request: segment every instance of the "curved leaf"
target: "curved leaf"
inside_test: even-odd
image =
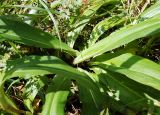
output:
[[[134,55],[128,53],[124,54],[117,56],[113,54],[110,58],[107,57],[109,57],[108,53],[107,55],[103,55],[96,59],[95,59],[96,61],[92,63],[98,65],[106,69],[123,74],[130,78],[131,79],[142,84],[152,87],[158,90],[160,90],[159,88],[160,86],[160,65],[157,64],[147,59]],[[102,58],[103,56],[103,60]]]
[[[53,56],[29,56],[20,59],[16,59],[12,61],[11,60],[7,62],[7,65],[5,73],[3,80],[4,82],[7,79],[18,76],[21,77],[28,76],[32,76],[48,74],[55,73],[53,74],[64,75],[72,79],[83,81],[84,83],[88,83],[93,85],[94,86],[96,85],[92,82],[90,82],[91,79],[81,72],[80,72],[77,70],[68,65],[64,62],[58,58]]]
[[[87,101],[87,103],[96,103],[97,107],[99,108],[94,111],[100,111],[99,107],[100,108],[102,107],[103,97],[98,87],[93,81],[93,80],[89,78],[86,74],[83,73],[78,71],[78,70],[71,67],[58,58],[53,56],[31,56],[23,58],[20,59],[16,59],[12,61],[8,62],[6,69],[4,78],[2,83],[3,83],[8,79],[19,76],[20,77],[31,76],[49,74],[56,74],[65,78],[70,79],[76,80],[78,85],[80,85],[81,88],[87,88],[87,91],[91,92],[90,95],[91,95],[90,98],[96,97],[100,97],[100,99],[96,98],[94,98],[94,102]],[[61,92],[60,94],[58,93],[57,95],[61,95]],[[93,100],[91,99],[90,99],[91,101]],[[87,83],[87,87],[86,85]]]
[[[150,36],[160,32],[160,18],[155,18],[157,19],[149,19],[138,24],[131,26],[125,27],[117,31],[105,38],[101,40],[94,45],[87,49],[81,52],[78,57],[74,60],[74,64],[77,64],[85,60],[90,58],[91,57],[99,55],[108,51],[112,50],[128,43],[139,38],[145,37],[146,36]]]
[[[50,48],[61,49],[71,54],[71,55],[75,55],[76,53],[76,51],[72,49],[64,43],[60,43],[56,36],[51,36],[51,35],[38,29],[31,26],[22,22],[9,19],[1,17],[0,18],[0,42],[5,41],[13,41],[27,45],[36,47],[45,48]]]
[[[105,73],[106,72],[101,72],[99,75],[99,77],[100,83],[106,86],[105,91],[106,92],[107,92],[109,96],[115,100],[115,101],[123,103],[123,104],[120,109],[121,110],[117,110],[119,111],[123,110],[123,109],[128,107],[135,111],[138,111],[147,106],[147,100],[144,96],[143,93],[140,93],[132,89],[124,83],[128,81],[123,81],[123,82],[117,79],[117,78],[121,78],[122,75],[112,72],[108,71]],[[107,89],[108,87],[108,91]],[[136,103],[136,107],[135,105]],[[109,106],[111,106],[110,104]]]

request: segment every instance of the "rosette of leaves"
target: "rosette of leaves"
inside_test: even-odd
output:
[[[0,17],[0,42],[8,41],[33,47],[37,47],[43,49],[55,49],[59,53],[54,55],[34,55],[24,56],[21,58],[14,58],[7,60],[5,68],[4,67],[0,74],[0,107],[2,110],[12,114],[34,114],[35,112],[33,105],[35,98],[38,93],[40,88],[47,86],[47,91],[44,92],[45,96],[41,113],[43,115],[65,115],[65,106],[69,95],[72,95],[70,87],[72,82],[76,80],[80,101],[82,104],[82,109],[81,114],[88,115],[111,114],[139,114],[141,113],[158,114],[160,110],[159,106],[160,92],[160,65],[150,60],[137,55],[136,56],[137,48],[137,44],[134,44],[137,39],[142,39],[146,37],[150,38],[155,37],[160,33],[160,18],[159,5],[159,1],[146,10],[140,16],[133,19],[133,23],[125,24],[125,15],[115,16],[110,15],[96,24],[89,39],[89,45],[84,51],[78,51],[72,48],[74,45],[79,34],[84,28],[95,16],[99,8],[110,5],[114,8],[116,5],[122,2],[118,0],[95,0],[91,6],[86,9],[83,14],[81,14],[72,26],[72,30],[67,39],[69,43],[59,42],[58,38],[22,22]],[[26,79],[36,78],[40,79],[40,82],[33,82],[29,88],[28,82],[25,86],[26,90],[36,90],[29,92],[29,97],[24,99],[25,110],[21,109],[10,97],[4,90],[6,86],[5,83],[9,80],[17,78]],[[105,32],[113,28],[115,30],[103,38],[102,35],[106,34]],[[48,79],[48,75],[52,75],[53,77],[49,79],[49,82],[43,82],[42,78],[44,79]]]

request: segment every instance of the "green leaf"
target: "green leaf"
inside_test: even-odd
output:
[[[0,88],[0,109],[5,110],[7,110],[8,113],[12,113],[13,114],[18,115],[22,113],[24,113],[24,112],[19,110],[16,105],[4,92],[4,85],[1,85]]]
[[[89,47],[95,44],[95,43],[102,34],[109,29],[120,24],[125,21],[125,19],[119,16],[115,16],[107,18],[100,22],[93,28],[89,41]]]
[[[17,106],[14,102],[13,100],[12,102],[12,100],[9,96],[5,94],[4,88],[4,84],[1,84],[4,76],[4,75],[5,74],[0,72],[0,85],[1,83],[0,88],[0,112],[2,110],[8,112],[5,114],[10,113],[15,115],[24,114],[28,114],[28,115],[31,113],[26,111],[20,110],[19,110]]]
[[[100,112],[102,108],[103,103],[98,103],[104,101],[104,98],[103,100],[102,96],[97,95],[96,92],[93,91],[88,89],[89,88],[85,88],[79,84],[79,86],[78,84],[79,90],[80,94],[79,92],[81,103],[82,101],[82,114],[85,115],[98,115]]]
[[[157,1],[157,2],[146,10],[141,14],[140,19],[144,20],[145,19],[151,18],[159,14],[160,14],[160,1]]]
[[[129,78],[135,81],[145,85],[149,86],[158,90],[160,90],[159,88],[160,86],[160,65],[157,64],[147,59],[134,55],[133,55],[129,53],[124,53],[126,54],[118,55],[112,54],[109,58],[109,54],[103,55],[99,57],[96,58],[98,59],[93,59],[96,61],[92,63],[95,64],[111,71],[117,72],[125,75]]]
[[[32,76],[48,74],[54,73],[55,74],[64,75],[70,78],[83,79],[89,79],[86,75],[73,68],[60,59],[54,56],[28,56],[18,59],[11,60],[7,61],[6,69],[4,79],[3,77],[3,81],[4,81],[13,77],[19,76],[20,77],[28,76]],[[82,78],[79,76],[83,76]]]
[[[24,44],[30,46],[38,47],[43,48],[53,48],[61,50],[61,49],[65,51],[66,52],[70,53],[71,55],[75,55],[76,53],[76,51],[72,49],[64,43],[60,43],[56,36],[52,36],[49,34],[31,26],[22,22],[13,20],[7,19],[3,17],[0,17],[0,42],[5,41],[12,41]]]
[[[101,71],[98,76],[101,84],[105,87],[104,90],[104,92],[107,92],[110,97],[116,101],[119,102],[123,103],[123,105],[119,108],[118,112],[119,111],[121,112],[124,108],[127,109],[127,107],[128,107],[133,110],[136,111],[142,110],[141,109],[146,107],[147,103],[147,99],[144,96],[142,92],[141,93],[134,90],[127,86],[125,82],[129,82],[127,81],[122,81],[118,80],[118,78],[122,78],[122,75],[112,72],[108,71],[106,71],[99,69]],[[112,106],[110,104],[113,102],[109,103],[108,101],[108,106]],[[136,107],[135,105],[136,103]]]
[[[23,101],[26,107],[33,113],[34,113],[34,109],[32,105],[35,98],[40,89],[46,84],[43,83],[44,79],[42,82],[42,77],[38,77],[40,78],[32,78],[28,80],[24,88],[23,95]]]
[[[90,82],[91,79],[89,77],[68,65],[64,62],[58,58],[53,56],[30,56],[19,59],[11,60],[10,59],[7,63],[7,65],[4,78],[3,79],[4,82],[7,78],[8,79],[18,76],[21,77],[28,76],[32,76],[48,74],[52,74],[64,75],[70,79],[80,80],[84,81],[81,83],[87,83],[91,84],[94,86],[95,86],[95,84],[93,85],[93,83],[94,82]]]
[[[102,95],[97,95],[97,92],[95,92],[87,88],[85,88],[79,84],[78,85],[80,100],[81,100],[83,105],[82,106],[82,114],[89,115],[98,115],[101,111],[103,109],[102,107],[105,103],[107,101],[104,96],[107,96],[103,94],[104,91],[100,90],[101,92],[102,92]],[[95,82],[96,82],[96,83],[99,88],[99,89],[103,89],[102,88],[99,83],[99,79],[97,78],[97,74],[94,74],[87,71],[79,68],[79,70],[85,73]]]
[[[81,62],[94,56],[94,57],[101,54],[114,49],[126,44],[139,38],[140,38],[153,35],[160,32],[160,18],[155,18],[157,19],[149,19],[138,24],[131,26],[121,28],[123,29],[118,30],[107,37],[101,40],[94,45],[83,51],[78,55],[74,61],[74,64],[77,64]]]
[[[113,77],[118,81],[127,87],[128,87],[133,90],[140,94],[146,94],[152,97],[153,98],[158,100],[159,98],[160,100],[160,91],[157,90],[149,86],[144,85],[133,80],[129,78],[124,75],[111,71],[107,70],[109,71],[106,72],[110,71],[109,72],[109,73],[113,73],[114,75]],[[97,74],[100,74],[102,72],[98,69],[101,69],[97,67],[98,68],[93,67],[95,68],[91,70],[97,71],[97,69],[101,72]],[[107,87],[103,85],[105,90],[106,88],[107,90]],[[103,83],[103,80],[97,80],[100,81]]]
[[[119,2],[119,0],[99,0],[94,2],[93,2],[91,6],[86,9],[83,13],[73,25],[72,28],[73,30],[72,31],[68,33],[68,43],[70,47],[73,47],[76,40],[78,36],[83,29],[93,17],[98,9],[103,5],[106,4],[111,4]]]
[[[56,114],[61,115],[65,115],[64,112],[67,99],[67,98],[69,94],[70,84],[70,80],[69,80],[66,78],[62,76],[55,76],[57,77],[53,78],[53,80],[49,87],[47,91],[46,97],[46,101],[44,105],[43,106],[42,115],[51,115]]]
[[[7,68],[5,72],[4,78],[1,80],[3,80],[2,84],[3,83],[8,79],[19,76],[19,77],[32,76],[48,74],[56,74],[65,78],[69,79],[76,80],[77,84],[80,85],[81,88],[87,88],[87,90],[91,92],[92,96],[92,98],[95,97],[101,97],[100,99],[96,98],[94,98],[94,102],[96,102],[97,107],[101,108],[102,106],[103,97],[98,87],[93,81],[92,79],[85,74],[81,72],[76,69],[71,67],[64,62],[58,58],[53,56],[28,56],[30,57],[25,57],[20,59],[16,59],[12,61],[8,61]],[[99,111],[101,110],[99,109],[98,109]],[[87,83],[87,87],[86,85]]]
[[[13,111],[14,111],[16,115],[19,114],[18,109],[14,102],[6,95],[5,96],[4,88],[4,84],[1,84],[0,89],[0,110],[8,110],[9,113],[13,113]],[[4,75],[1,71],[0,74],[0,82],[2,82],[2,80],[4,76]]]

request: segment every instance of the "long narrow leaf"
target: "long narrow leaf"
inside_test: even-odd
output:
[[[116,100],[121,102],[124,103],[124,104],[121,109],[129,107],[134,110],[139,111],[137,110],[141,110],[141,109],[146,107],[147,99],[142,95],[144,94],[135,91],[123,83],[124,82],[126,81],[120,82],[119,79],[118,81],[116,77],[121,77],[121,75],[119,74],[114,73],[107,71],[107,73],[103,74],[103,73],[99,75],[99,78],[101,82],[107,86],[108,86],[109,89],[108,93],[113,96],[111,97],[114,98]],[[135,105],[136,103],[136,107]]]
[[[71,55],[75,55],[76,52],[64,43],[60,43],[56,36],[52,36],[49,34],[40,30],[29,25],[18,21],[8,19],[1,17],[0,18],[0,42],[5,41],[13,41],[27,45],[36,47],[45,48],[50,48],[61,49],[71,54]]]
[[[101,40],[94,45],[87,49],[81,52],[78,57],[74,60],[74,64],[77,64],[85,60],[90,58],[91,57],[96,56],[108,51],[112,50],[128,43],[139,38],[141,38],[146,36],[150,36],[160,32],[160,18],[155,18],[157,19],[149,19],[145,21],[135,25],[131,26],[125,27],[115,32],[109,36]]]
[[[125,19],[119,16],[115,16],[108,18],[100,22],[93,28],[89,41],[89,47],[93,45],[94,43],[95,45],[95,43],[102,34],[110,28],[114,27],[114,26],[118,25],[124,21]]]
[[[56,76],[53,80],[49,87],[47,91],[46,97],[46,101],[43,107],[42,114],[43,115],[64,115],[65,112],[64,112],[67,99],[69,93],[70,85],[70,80],[64,77],[60,76]]]
[[[140,83],[154,88],[158,90],[160,90],[159,88],[160,86],[160,66],[157,64],[147,59],[134,55],[128,53],[117,56],[115,54],[115,58],[112,54],[111,57],[113,58],[109,58],[108,59],[109,55],[103,55],[96,59],[94,59],[98,62],[92,62],[102,67],[110,70],[116,72],[120,73],[125,75],[131,79]],[[103,56],[103,60],[102,58]],[[106,61],[103,61],[104,60]]]
[[[8,79],[19,76],[20,77],[31,76],[49,74],[56,74],[66,78],[76,80],[80,87],[87,88],[88,91],[92,92],[90,98],[96,97],[100,97],[100,99],[96,98],[94,98],[94,102],[97,107],[100,108],[102,107],[103,97],[98,87],[93,81],[92,79],[91,79],[85,74],[71,67],[58,58],[53,56],[30,56],[28,57],[27,57],[8,62],[6,72],[5,70],[5,75],[3,79],[3,83]],[[95,109],[98,111],[100,111],[100,109]],[[90,103],[90,102],[91,101],[87,102]],[[87,83],[87,87],[86,85]]]
[[[105,98],[107,97],[103,98],[105,97],[103,96],[107,96],[102,92],[105,92],[101,90],[102,94],[101,98],[99,94],[98,96],[97,93],[90,90],[86,88],[85,88],[79,84],[78,86],[80,93],[79,92],[80,100],[81,100],[83,104],[82,109],[82,114],[86,114],[87,115],[92,114],[90,115],[95,115],[99,114],[99,112],[103,109],[101,108],[108,100]],[[101,89],[103,88],[100,85],[99,80],[100,82],[99,78],[96,77],[98,77],[97,74],[94,74],[79,68],[79,70],[85,73],[95,82],[96,82],[96,83],[100,90]],[[104,103],[99,103],[99,102],[103,102]],[[102,106],[99,106],[100,105]]]
[[[4,82],[7,79],[18,76],[20,77],[25,76],[32,76],[48,74],[55,73],[53,74],[65,75],[66,77],[73,78],[77,80],[82,80],[84,84],[85,83],[88,83],[93,85],[92,82],[89,82],[91,79],[81,72],[80,72],[77,70],[68,65],[64,62],[58,58],[53,56],[30,56],[19,59],[16,59],[12,61],[8,61],[5,73],[3,80]]]
[[[145,11],[142,13],[140,17],[142,20],[150,18],[155,16],[159,14],[160,14],[160,1],[157,1],[157,2]]]

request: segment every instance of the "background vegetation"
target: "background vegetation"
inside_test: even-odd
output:
[[[160,38],[160,0],[1,0],[0,3],[0,114],[5,115],[9,114],[18,115],[23,114],[30,115],[34,114],[51,115],[80,115],[78,114],[87,115],[160,115]]]

